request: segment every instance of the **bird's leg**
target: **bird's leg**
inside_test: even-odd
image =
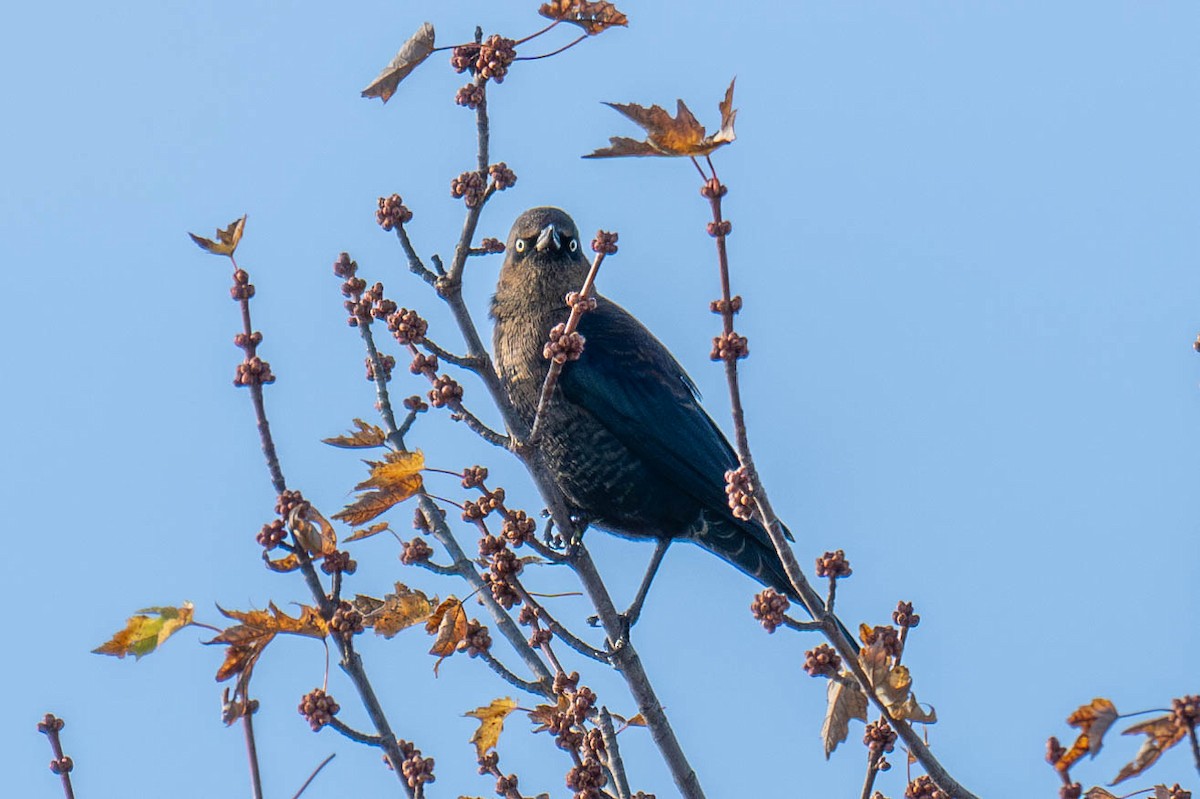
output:
[[[661,538],[656,541],[656,547],[639,588],[631,605],[620,617],[624,628],[618,644],[622,641],[628,640],[631,629],[639,618],[651,584],[671,543],[672,538]],[[593,626],[598,626],[599,618],[594,616],[588,619],[588,623]]]

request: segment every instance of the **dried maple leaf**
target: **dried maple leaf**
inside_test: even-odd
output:
[[[332,524],[314,507],[310,505],[296,507],[287,520],[289,528],[301,544],[313,555],[328,555],[337,550],[337,536]]]
[[[271,559],[268,552],[264,551],[262,556],[266,566],[272,571],[282,573],[287,573],[299,569],[301,562],[297,553],[291,553],[279,559]]]
[[[1087,791],[1084,795],[1084,799],[1117,799],[1116,795],[1099,786],[1094,786]]]
[[[696,119],[682,99],[677,101],[677,112],[673,118],[662,106],[654,105],[648,108],[637,104],[605,103],[645,129],[647,135],[646,140],[641,141],[625,137],[610,137],[610,147],[599,149],[583,157],[590,158],[656,156],[673,157],[707,155],[719,147],[735,140],[734,125],[737,111],[732,108],[734,85],[733,80],[720,104],[721,124],[716,134],[706,135],[705,129]]]
[[[1181,741],[1187,734],[1187,727],[1177,723],[1172,715],[1167,715],[1136,724],[1123,731],[1123,735],[1146,734],[1148,737],[1131,762],[1125,765],[1110,784],[1115,785],[1130,777],[1138,775],[1154,764],[1165,751]]]
[[[412,452],[388,452],[382,462],[367,462],[371,469],[368,479],[358,484],[354,490],[365,492],[357,499],[333,517],[352,525],[359,525],[367,523],[392,507],[419,492],[423,484],[420,472],[424,467],[424,456],[419,450]]]
[[[503,728],[504,719],[517,708],[518,703],[511,698],[493,699],[489,705],[466,712],[464,716],[476,718],[480,721],[480,725],[471,737],[470,742],[475,745],[478,758],[482,759],[487,751],[495,747]]]
[[[362,595],[357,595],[353,603],[363,616],[363,624],[373,628],[377,634],[389,639],[402,630],[427,620],[430,616],[436,600],[432,600],[421,591],[409,588],[398,581],[395,585],[395,593],[387,594],[382,600]]]
[[[190,233],[188,234],[195,243],[207,252],[218,255],[231,256],[233,255],[242,237],[247,216],[243,215],[240,219],[234,221],[226,228],[216,230],[217,241]]]
[[[402,46],[393,59],[361,93],[361,97],[370,98],[378,97],[385,103],[392,97],[400,81],[406,77],[431,54],[434,48],[434,29],[431,23],[425,22]]]
[[[1088,704],[1078,708],[1067,717],[1067,723],[1082,730],[1080,734],[1072,745],[1053,765],[1059,772],[1065,772],[1086,753],[1094,757],[1101,749],[1103,736],[1119,716],[1111,700],[1097,697]]]
[[[353,531],[352,534],[344,539],[345,543],[357,541],[365,539],[389,530],[390,526],[388,522],[379,522],[369,527]]]
[[[863,646],[859,654],[859,661],[878,697],[888,708],[890,713],[897,718],[922,723],[936,723],[936,713],[932,710],[926,711],[920,706],[911,690],[912,684],[911,674],[906,666],[898,665],[893,666],[893,659],[888,653],[882,642]]]
[[[426,622],[426,631],[437,636],[429,652],[440,657],[434,667],[435,675],[442,661],[454,653],[459,643],[467,637],[467,616],[461,602],[453,596],[449,596],[431,613]]]
[[[576,25],[582,28],[589,35],[595,35],[615,26],[628,26],[627,16],[621,12],[610,2],[589,2],[585,0],[554,0],[541,6],[538,13],[543,17]]]
[[[843,672],[842,676],[845,680],[830,680],[827,692],[827,709],[820,733],[824,744],[825,757],[828,759],[837,746],[848,737],[850,719],[867,720],[867,696],[852,682],[853,678],[849,672]]]
[[[192,623],[194,606],[189,602],[184,602],[180,607],[153,607],[140,610],[133,616],[128,619],[124,628],[113,635],[111,639],[92,651],[97,654],[112,655],[122,659],[131,653],[137,659],[152,652],[176,632]]]
[[[556,705],[541,704],[535,706],[534,710],[528,712],[529,719],[535,724],[534,733],[542,732],[550,728],[554,722],[555,718],[561,716],[571,708],[571,700],[563,694],[559,694],[556,701]]]
[[[342,448],[371,448],[384,446],[386,442],[386,432],[377,426],[368,423],[358,418],[354,418],[353,423],[357,429],[345,435],[322,439],[323,443]]]

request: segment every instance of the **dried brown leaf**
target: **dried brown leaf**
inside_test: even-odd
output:
[[[207,252],[218,255],[231,256],[233,255],[242,237],[247,216],[243,215],[240,219],[234,221],[226,228],[216,230],[217,241],[190,233],[188,234],[195,243]]]
[[[371,468],[368,479],[358,484],[354,489],[363,492],[358,499],[333,516],[351,525],[365,524],[397,504],[419,492],[423,484],[420,472],[424,467],[424,456],[419,450],[412,452],[388,452],[382,462],[366,461]]]
[[[825,757],[828,759],[837,746],[848,737],[850,719],[867,720],[867,696],[852,682],[853,678],[849,672],[842,672],[846,682],[839,680],[830,680],[827,693],[827,710],[820,734],[824,744]]]
[[[368,423],[358,418],[354,418],[353,423],[357,429],[344,435],[323,439],[323,443],[342,448],[371,448],[384,446],[386,442],[386,433],[382,428]]]
[[[263,551],[263,559],[265,564],[270,570],[281,573],[285,573],[297,570],[301,564],[299,556],[295,553],[290,553],[283,557],[278,559],[273,559],[269,557],[269,552]]]
[[[487,751],[495,747],[503,728],[504,720],[517,708],[518,703],[509,697],[501,699],[494,699],[488,705],[465,713],[464,716],[476,718],[480,721],[480,725],[471,737],[470,742],[475,745],[478,759],[482,759]]]
[[[438,656],[439,660],[434,667],[435,676],[442,661],[454,653],[459,643],[467,637],[467,616],[462,604],[457,598],[450,596],[435,609],[426,622],[426,632],[436,633],[436,640],[430,650],[430,654]]]
[[[1119,716],[1112,702],[1106,698],[1098,697],[1088,704],[1081,706],[1069,715],[1066,720],[1068,724],[1081,730],[1080,734],[1072,745],[1054,765],[1057,770],[1066,771],[1085,754],[1090,754],[1093,758],[1101,749],[1103,736]]]
[[[351,535],[344,539],[345,543],[357,541],[365,539],[389,530],[390,527],[388,522],[379,522],[366,528],[353,531]]]
[[[310,554],[323,556],[337,551],[337,536],[332,524],[314,507],[310,505],[296,508],[289,517],[288,524],[296,538]]]
[[[543,17],[576,25],[584,29],[588,35],[595,35],[615,26],[628,26],[628,18],[610,2],[589,2],[585,0],[553,0],[539,7],[539,14]]]
[[[92,651],[97,654],[112,655],[122,659],[131,653],[137,659],[152,652],[176,632],[192,623],[194,607],[191,602],[184,602],[180,607],[153,607],[139,610],[137,614],[127,619],[125,627],[113,635],[111,639]]]
[[[936,712],[931,709],[927,711],[919,705],[912,692],[912,676],[907,667],[902,665],[893,666],[893,660],[881,642],[863,646],[859,654],[859,661],[878,697],[888,708],[890,713],[897,718],[915,722],[932,724],[936,722]]]
[[[421,591],[408,588],[402,583],[396,582],[394,593],[387,594],[382,600],[362,595],[357,595],[353,603],[363,616],[363,624],[373,628],[377,634],[389,639],[402,630],[425,621],[429,618],[437,599],[432,600]]]
[[[734,125],[737,111],[732,108],[734,85],[732,81],[719,105],[721,125],[715,134],[707,135],[704,127],[699,123],[682,99],[677,100],[677,110],[673,118],[663,107],[656,105],[645,107],[637,104],[605,103],[644,129],[648,135],[644,141],[623,137],[610,137],[610,146],[584,156],[588,158],[658,156],[672,157],[708,155],[718,148],[735,140]]]
[[[1154,764],[1165,751],[1181,741],[1188,734],[1185,726],[1177,723],[1172,715],[1167,715],[1136,724],[1123,731],[1123,735],[1146,734],[1148,737],[1131,762],[1125,765],[1110,784],[1115,785],[1130,777],[1138,775]]]
[[[1084,799],[1117,799],[1116,795],[1099,786],[1094,786],[1087,791],[1084,795]]]
[[[537,733],[549,729],[555,717],[563,715],[571,706],[571,700],[563,694],[558,694],[555,705],[540,704],[535,706],[534,710],[528,712],[529,719],[536,725],[532,732]]]
[[[399,83],[430,55],[434,48],[434,29],[431,23],[425,22],[402,46],[393,59],[361,93],[361,97],[370,98],[378,97],[385,103],[393,96]]]

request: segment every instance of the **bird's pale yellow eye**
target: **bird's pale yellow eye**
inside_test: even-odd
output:
[[[520,253],[524,252],[526,248],[526,244],[525,240],[521,239],[517,239],[515,244],[515,248],[516,252]]]
[[[578,247],[578,243],[576,239],[572,238],[569,244],[569,250],[573,253],[577,251]]]

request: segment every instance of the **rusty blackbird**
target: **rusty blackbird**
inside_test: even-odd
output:
[[[695,542],[765,584],[794,597],[781,562],[764,530],[756,522],[737,519],[727,505],[724,472],[739,465],[732,447],[701,406],[695,385],[663,344],[624,308],[596,293],[597,307],[582,316],[578,329],[586,341],[580,358],[565,364],[545,413],[538,445],[569,505],[588,523],[620,536],[657,539],[658,548],[627,620],[632,624],[665,549],[674,538]],[[549,362],[542,352],[551,328],[569,317],[564,295],[580,289],[590,264],[574,220],[560,208],[540,207],[524,212],[512,226],[493,304],[495,367],[518,413],[532,426]]]

